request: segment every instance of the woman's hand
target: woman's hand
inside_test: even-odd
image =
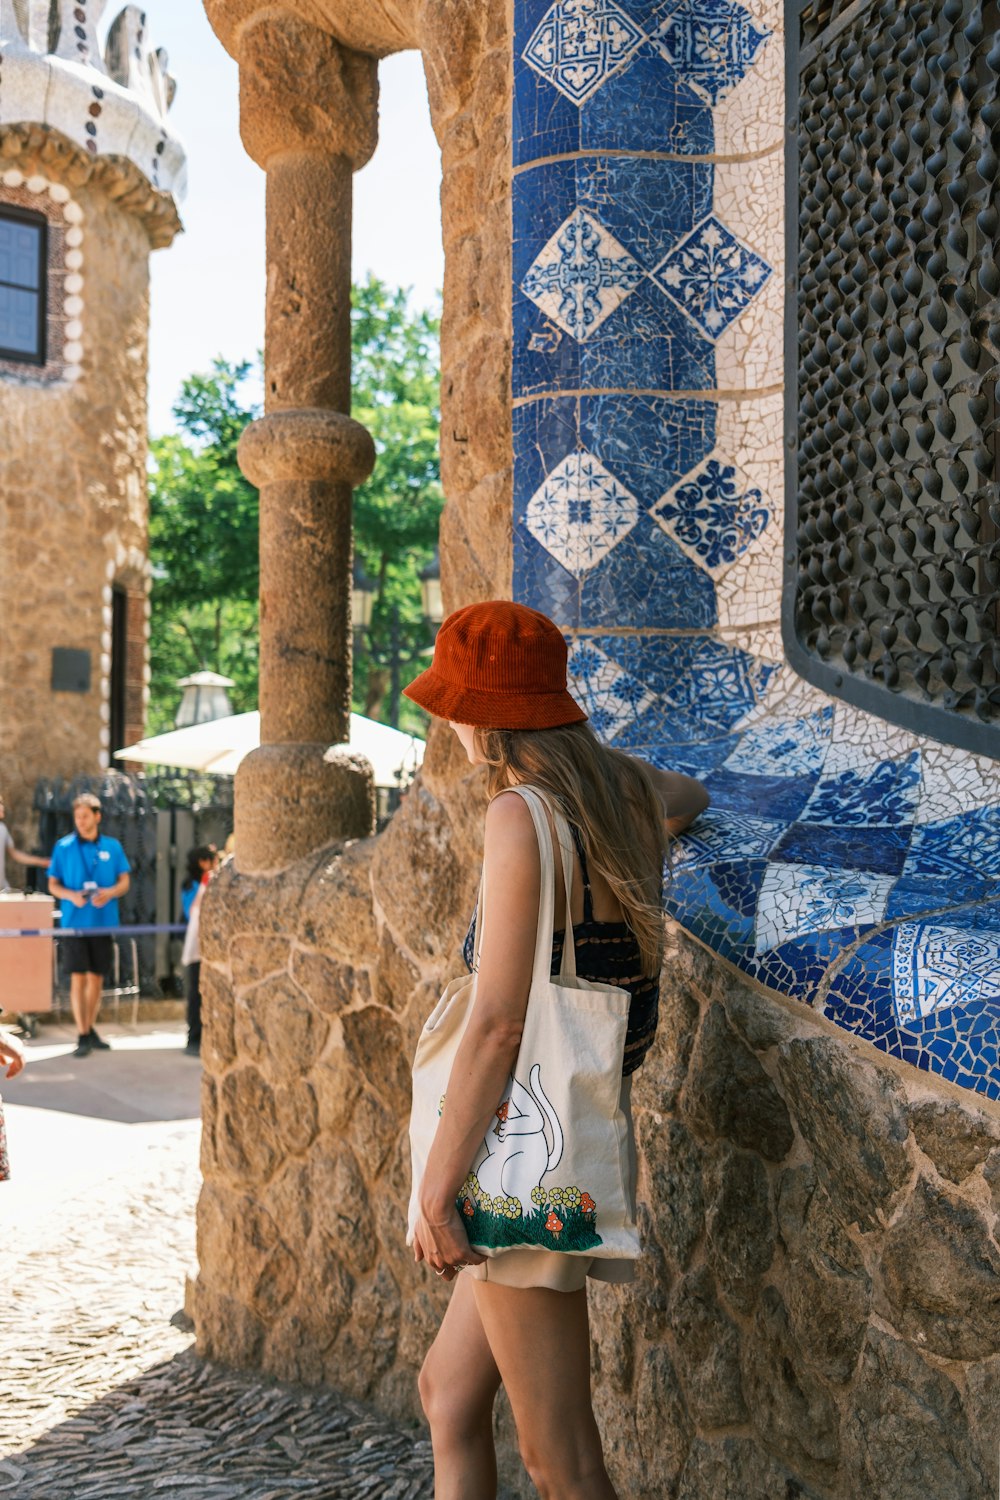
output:
[[[6,1078],[13,1078],[23,1069],[25,1060],[23,1049],[19,1041],[8,1035],[0,1035],[0,1067],[6,1065]]]
[[[425,1261],[443,1280],[452,1281],[462,1265],[481,1264],[486,1259],[472,1248],[456,1207],[452,1204],[443,1208],[422,1207],[415,1231],[413,1245],[415,1262]]]

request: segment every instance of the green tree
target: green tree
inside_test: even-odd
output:
[[[150,543],[154,577],[152,597],[150,732],[171,728],[177,701],[176,679],[199,669],[212,669],[234,679],[233,706],[238,712],[256,706],[258,649],[258,494],[240,473],[235,456],[240,433],[260,410],[244,393],[254,366],[218,358],[208,374],[188,377],[174,410],[180,432],[151,442]],[[371,278],[353,290],[353,415],[373,433],[378,457],[374,474],[355,496],[355,542],[358,559],[376,585],[371,631],[355,657],[355,708],[377,717],[382,709],[390,673],[384,663],[394,635],[406,659],[431,642],[422,616],[419,571],[433,556],[443,500],[439,483],[438,318],[434,312],[410,309],[407,293]],[[403,699],[402,723],[416,729],[426,722],[419,710]]]

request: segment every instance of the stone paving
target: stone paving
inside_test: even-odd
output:
[[[6,1085],[15,1181],[0,1188],[0,1492],[4,1500],[311,1500],[430,1500],[433,1490],[430,1449],[422,1433],[398,1428],[328,1390],[296,1390],[206,1363],[195,1357],[190,1329],[171,1322],[182,1302],[184,1279],[194,1263],[193,1211],[198,1187],[196,1119],[116,1124],[72,1178],[53,1176],[58,1193],[18,1192],[18,1140],[47,1131],[51,1150],[63,1152],[94,1123],[59,1107],[57,1085],[47,1084],[45,1109],[13,1102],[31,1098],[27,1085]],[[123,1052],[102,1057],[84,1083],[89,1091],[104,1075],[121,1077],[129,1062]],[[65,1057],[48,1028],[35,1079],[51,1061],[69,1077]],[[164,1053],[165,1067],[198,1067],[179,1057],[181,1032]]]

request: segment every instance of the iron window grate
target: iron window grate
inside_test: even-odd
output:
[[[788,98],[799,102],[797,116],[789,119],[788,171],[787,440],[786,570],[783,613],[786,650],[803,676],[885,718],[981,752],[1000,755],[1000,490],[998,486],[996,385],[1000,358],[1000,168],[1000,17],[995,0],[916,0],[902,8],[893,0],[838,5],[830,0],[790,6]]]

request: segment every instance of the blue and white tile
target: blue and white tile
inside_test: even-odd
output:
[[[525,511],[525,528],[567,571],[579,578],[594,568],[635,525],[640,514],[637,499],[591,452],[579,451],[567,455],[546,477],[530,499]]]
[[[880,765],[894,761],[903,763],[922,749],[922,740],[908,731],[841,701],[837,707],[830,747],[824,770],[830,775],[867,768],[874,770]]]
[[[886,909],[886,920],[938,914],[940,921],[948,922],[953,908],[987,899],[998,887],[987,878],[982,878],[970,871],[964,878],[954,876],[945,882],[939,876],[914,874],[902,875],[896,881]]]
[[[627,68],[637,49],[646,37],[627,10],[613,0],[555,0],[544,13],[525,44],[521,55],[525,63],[541,78],[575,106],[581,106],[616,73]]]
[[[571,692],[588,714],[593,729],[604,741],[612,740],[655,702],[655,695],[637,678],[630,675],[590,642],[581,642],[571,649],[568,662],[568,678]]]
[[[742,558],[760,539],[772,520],[771,503],[743,472],[717,450],[658,501],[652,511],[653,518],[686,554],[716,580]]]
[[[964,813],[952,818],[918,825],[913,829],[904,874],[936,875],[944,879],[965,878],[970,873],[993,880],[1000,880],[1000,807],[996,806]]]
[[[716,621],[715,597],[711,581],[655,526],[647,515],[641,515],[634,529],[622,538],[606,558],[580,579],[578,626],[583,628],[624,627],[651,629],[709,629]]]
[[[798,820],[788,825],[775,848],[775,857],[786,863],[839,867],[847,871],[866,871],[894,877],[902,873],[907,857],[911,832],[910,827],[862,826],[837,827]]]
[[[995,759],[974,755],[955,747],[927,741],[923,745],[921,756],[921,790],[914,821],[920,824],[943,821],[960,814],[994,806],[1000,801],[1000,767]]]
[[[654,42],[677,75],[713,108],[737,87],[753,68],[769,38],[769,32],[758,28],[747,8],[733,0],[677,0],[666,11],[652,35]]]
[[[979,930],[949,925],[945,922],[917,921],[901,923],[895,930],[893,945],[893,987],[895,1008],[899,1022],[904,1025],[956,1006],[1000,1001],[1000,930]]]
[[[808,774],[795,776],[785,773],[774,775],[736,772],[723,765],[707,776],[705,782],[713,807],[741,811],[752,808],[756,814],[772,819],[790,823],[798,818],[813,789],[816,776]]]
[[[773,149],[785,139],[784,12],[783,0],[746,0],[745,7],[757,32],[768,33],[767,41],[758,51],[752,65],[739,84],[721,98],[713,111],[717,154],[728,156],[744,156]]]
[[[775,273],[768,277],[742,313],[716,339],[716,368],[720,390],[757,392],[784,383],[784,307],[785,281],[780,271],[785,261],[783,151],[774,150],[753,162],[720,162],[716,167],[714,213],[741,242],[749,246]],[[780,439],[784,425],[779,420],[769,425],[768,437]]]
[[[738,747],[724,763],[724,769],[749,775],[801,777],[817,777],[822,768],[829,742],[833,718],[833,706],[827,706],[815,713],[790,720],[760,720],[743,733]]]
[[[597,453],[648,510],[660,495],[701,462],[715,445],[717,410],[715,402],[697,399],[672,400],[668,398],[611,393],[581,398],[579,405],[579,445]]]
[[[826,766],[802,815],[802,821],[839,828],[868,827],[899,827],[912,825],[920,787],[920,752],[914,750],[905,760],[881,762],[873,766],[844,770],[832,775]]]
[[[742,315],[772,275],[772,267],[749,246],[745,244],[712,213],[674,246],[651,272],[652,278],[668,298],[680,308],[706,338],[715,341]]]
[[[594,333],[644,279],[644,271],[605,226],[588,211],[577,206],[534,259],[520,285],[523,292],[544,315],[580,343]]]
[[[892,878],[863,871],[852,871],[815,865],[770,863],[764,875],[758,900],[755,927],[755,952],[761,953],[798,936],[831,928],[862,928],[881,922],[893,882]]]
[[[674,848],[673,862],[675,870],[691,864],[704,864],[725,860],[760,858],[769,854],[782,829],[781,822],[710,808],[678,840]]]
[[[650,40],[639,45],[627,69],[614,73],[579,111],[579,140],[581,149],[631,150],[709,156],[715,151],[716,134],[713,109],[676,75]]]
[[[736,728],[762,697],[775,667],[752,657],[747,653],[709,636],[695,636],[687,642],[685,669],[679,672],[669,695],[672,701],[701,714],[706,721],[728,729]]]

